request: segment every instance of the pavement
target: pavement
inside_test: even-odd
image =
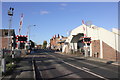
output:
[[[32,60],[29,58],[22,58],[22,59],[18,64],[17,62],[17,67],[15,69],[12,73],[12,74],[4,76],[3,76],[2,80],[13,80],[20,79],[20,80],[24,79],[22,80],[27,79],[34,80],[34,74],[32,64]]]
[[[120,61],[116,62],[117,61],[111,61],[103,59],[92,57],[84,57],[83,55],[77,54],[68,54],[59,52],[55,52],[55,53],[59,53],[60,54],[69,56],[73,57],[73,56],[77,58],[83,58],[87,60],[95,61],[102,62],[108,64],[112,64],[118,66],[120,66]]]

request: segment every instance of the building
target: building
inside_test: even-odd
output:
[[[60,35],[58,34],[57,38],[55,34],[54,38],[53,36],[51,40],[50,38],[50,48],[54,50],[57,50],[62,51],[62,48],[66,39],[68,38],[63,36],[58,36]]]
[[[1,45],[1,49],[6,48],[7,49],[11,49],[12,48],[12,44],[13,46],[16,42],[15,33],[14,29],[9,29],[11,30],[7,29],[0,29],[0,35]],[[14,41],[14,44],[11,43],[13,43]],[[12,41],[13,38],[13,42]],[[8,35],[8,33],[9,33],[9,34]],[[15,47],[14,46],[14,48],[15,48]]]
[[[120,49],[118,45],[120,45],[119,41],[120,37],[120,30],[113,28],[112,31],[109,31],[103,28],[93,25],[89,25],[81,24],[83,25],[79,26],[71,31],[71,32],[69,36],[66,40],[66,43],[68,43],[63,46],[62,52],[67,53],[72,53],[70,52],[74,53],[77,52],[81,54],[83,53],[85,55],[86,52],[84,51],[87,51],[87,56],[99,58],[104,59],[116,61],[120,61]],[[90,40],[87,42],[85,42],[85,38]]]

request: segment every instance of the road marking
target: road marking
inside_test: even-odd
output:
[[[78,67],[67,62],[63,61],[62,62],[73,67],[86,72],[91,74],[97,77],[107,80],[110,80],[108,79],[103,77],[95,73],[91,72],[88,70],[84,69],[80,67]]]
[[[67,58],[67,59],[74,60],[76,59],[71,58]]]
[[[78,62],[89,65],[91,66],[100,68],[105,70],[112,71],[113,71],[113,70],[100,66],[98,66],[93,64],[87,63],[89,62],[78,61]],[[118,74],[118,72],[114,72],[116,71],[113,72]]]
[[[84,69],[89,71],[91,70],[85,67],[81,67]]]
[[[57,58],[58,59],[62,61],[64,63],[68,65],[78,69],[86,72],[100,78],[107,80],[110,80],[106,78],[97,74],[90,71],[90,69],[83,67],[84,68],[78,67],[76,66],[64,61],[60,58]],[[51,55],[51,56],[56,58],[55,56]]]
[[[33,60],[35,55],[32,57],[32,64],[33,72],[34,76],[33,74],[34,78],[35,79],[36,79],[35,76],[35,68]]]
[[[78,62],[89,65],[94,67],[98,67],[98,68],[110,71],[114,71],[113,70],[100,66],[95,65],[93,64],[89,64],[91,63],[80,61],[76,61]],[[68,58],[66,59],[75,60],[74,58],[73,58]],[[116,71],[113,72],[118,74],[118,72],[114,72]]]

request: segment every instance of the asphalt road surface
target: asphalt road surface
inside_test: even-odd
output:
[[[89,79],[94,80],[92,79],[99,80],[97,79],[104,80],[120,80],[118,79],[120,74],[118,69],[119,69],[118,66],[110,64],[108,64],[100,62],[87,60],[83,58],[79,57],[73,57],[65,55],[52,52],[48,51],[42,51],[40,50],[35,53],[33,53],[27,56],[27,57],[31,57],[30,56],[35,60],[36,70],[37,71],[36,74],[38,80],[59,80],[63,79],[68,80],[84,80]]]

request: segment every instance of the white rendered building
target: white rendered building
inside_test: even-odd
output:
[[[113,28],[112,31],[109,31],[103,28],[95,26],[95,25],[86,26],[85,24],[81,24],[83,25],[79,26],[71,31],[71,32],[66,41],[66,45],[63,46],[62,52],[66,53],[70,53],[72,51],[73,53],[78,52],[82,53],[81,52],[82,48],[84,51],[86,48],[86,47],[85,43],[82,43],[82,38],[86,36],[86,37],[90,37],[91,38],[91,42],[89,46],[89,43],[87,46],[88,52],[88,56],[93,57],[101,58],[104,59],[117,61],[120,60],[120,47],[117,45],[120,45],[119,40],[120,42],[119,38],[120,40],[120,30]]]

